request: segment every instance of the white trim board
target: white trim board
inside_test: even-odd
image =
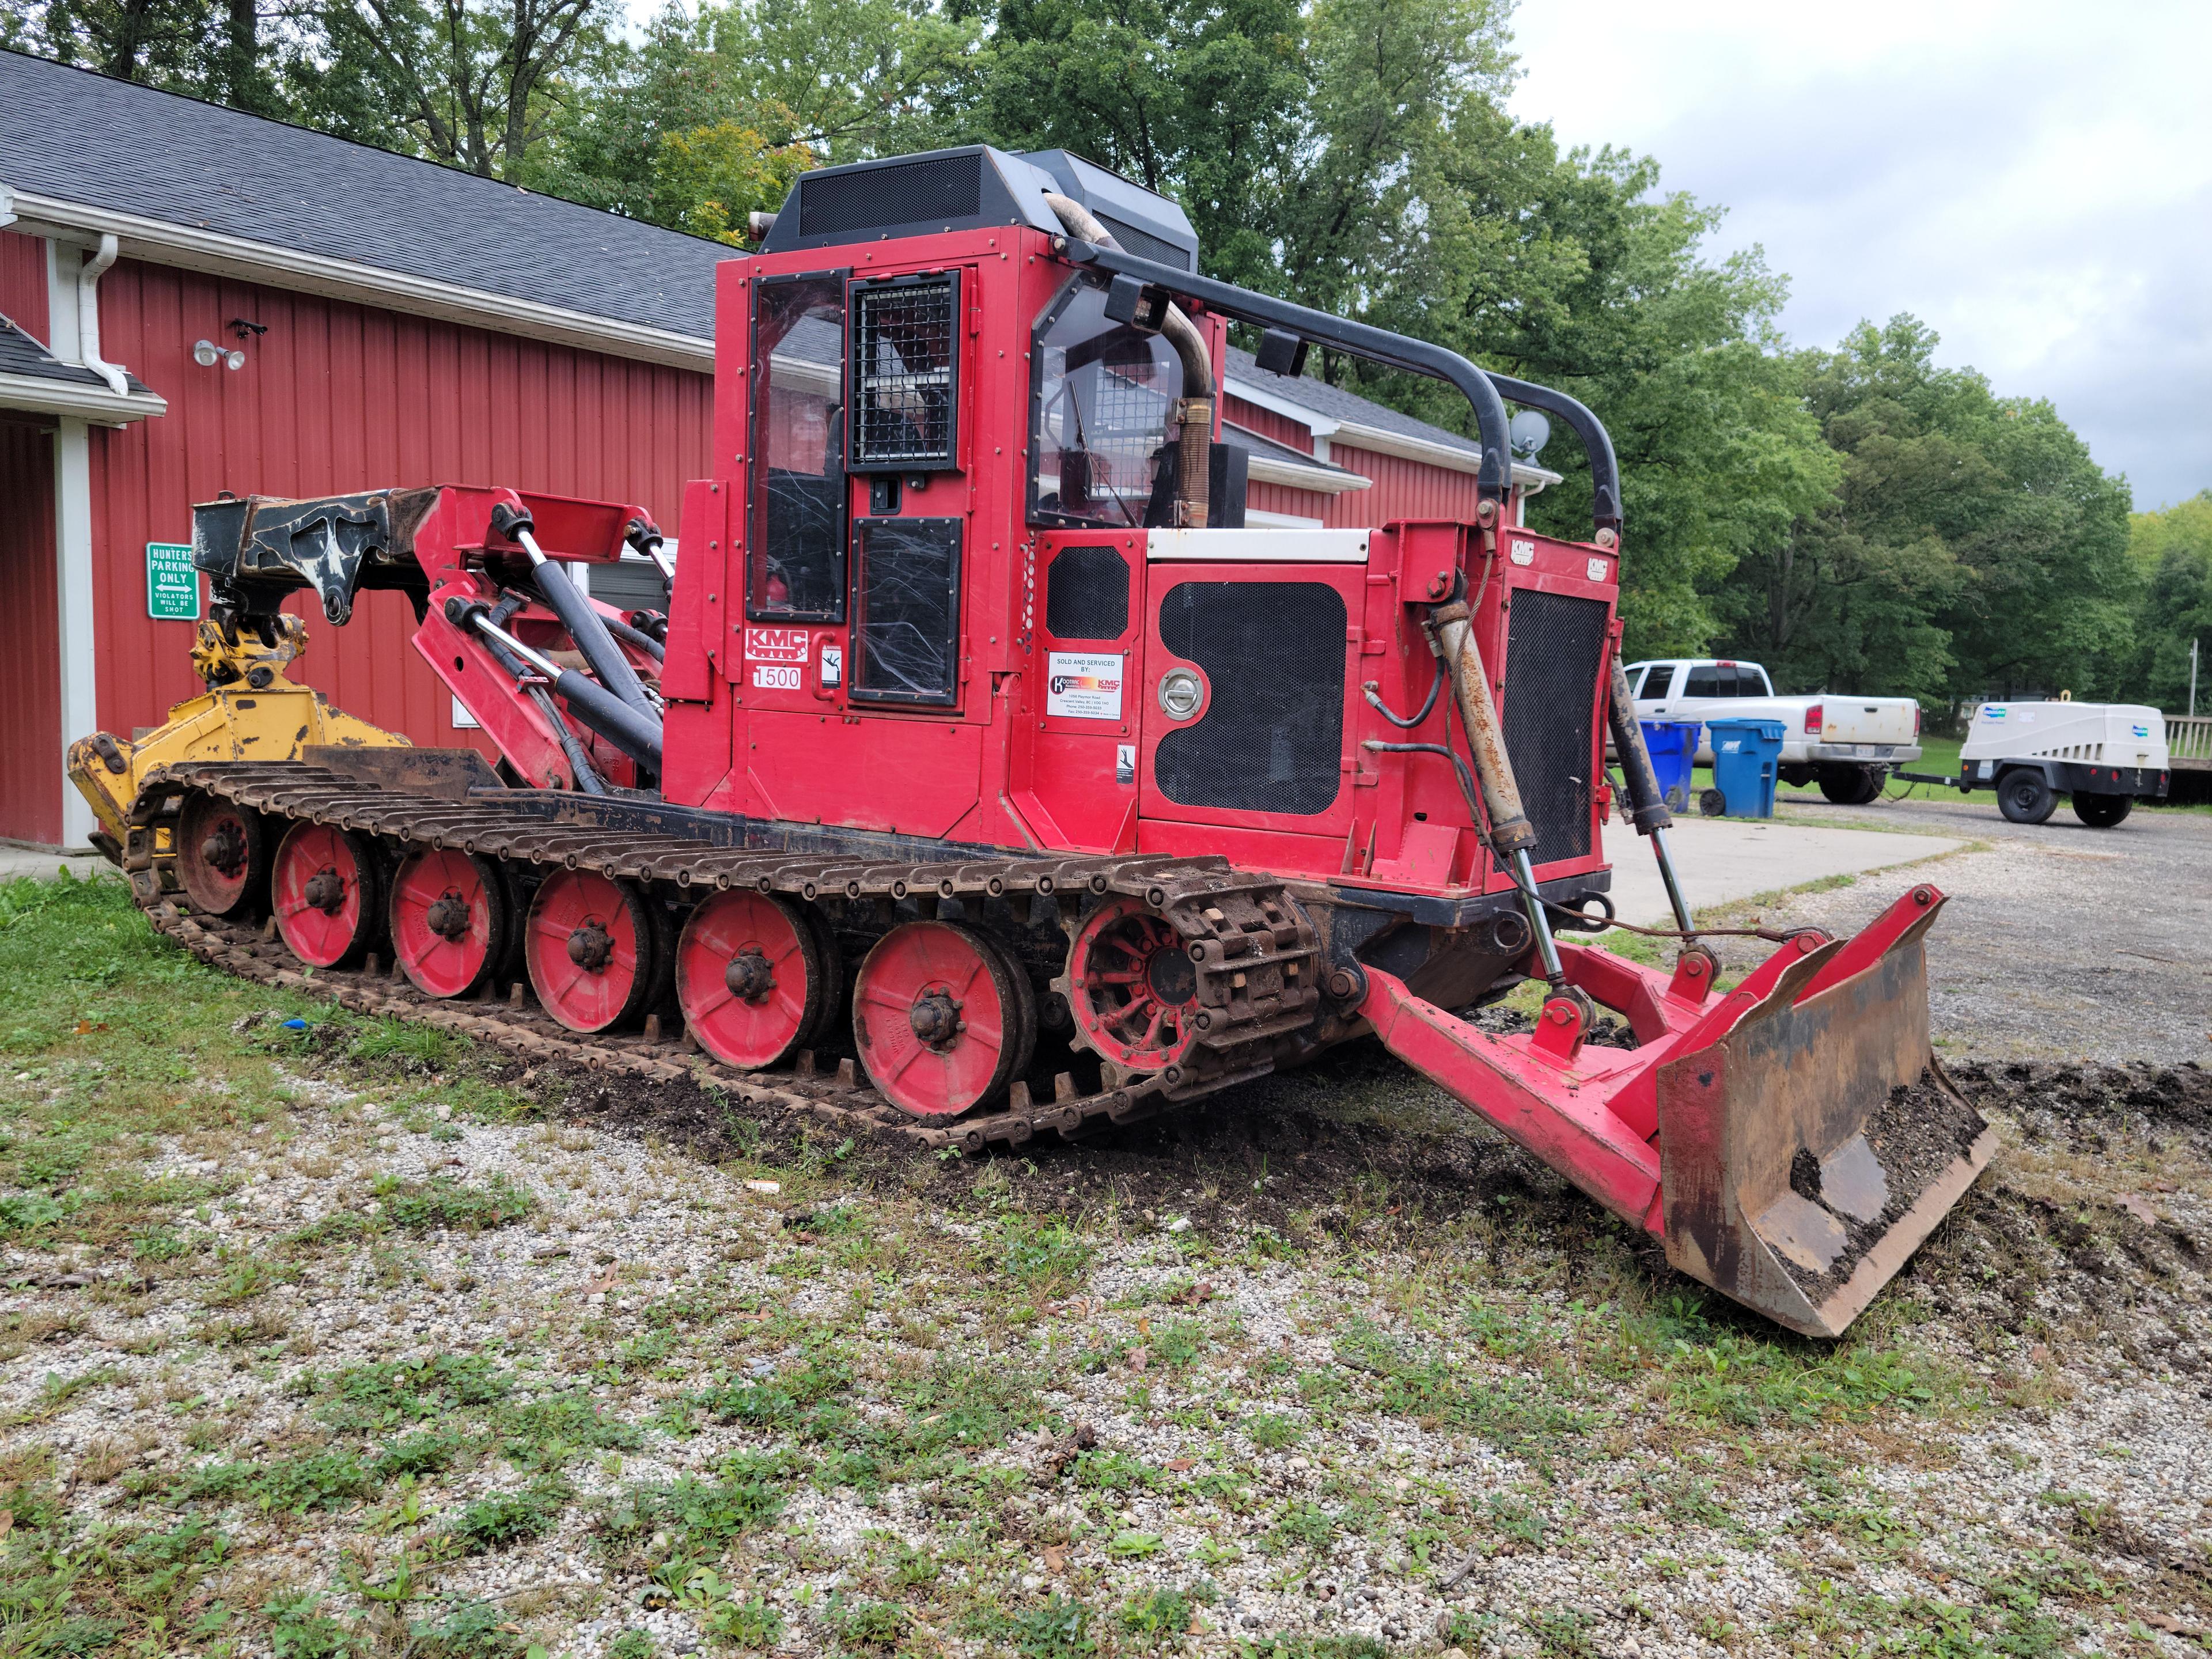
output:
[[[1146,553],[1147,562],[1206,562],[1252,563],[1366,563],[1371,532],[1366,529],[1280,528],[1155,529],[1147,532]]]

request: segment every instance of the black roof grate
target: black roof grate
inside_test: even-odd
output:
[[[971,219],[981,211],[983,155],[978,151],[803,178],[799,185],[799,221],[801,237],[846,234],[859,231]]]

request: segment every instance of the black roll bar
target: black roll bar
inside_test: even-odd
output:
[[[1070,262],[1134,278],[1241,321],[1288,331],[1389,367],[1443,380],[1466,396],[1475,415],[1481,452],[1478,483],[1483,496],[1504,501],[1511,485],[1506,397],[1565,419],[1584,445],[1593,473],[1595,527],[1617,536],[1622,521],[1617,462],[1609,436],[1594,414],[1577,400],[1550,388],[1484,371],[1458,353],[1413,337],[1344,319],[1112,249],[1068,238],[1061,252]]]
[[[1480,459],[1478,483],[1482,496],[1504,501],[1511,486],[1507,414],[1497,387],[1485,373],[1458,353],[1372,326],[1345,319],[1112,249],[1068,238],[1062,252],[1071,263],[1093,266],[1201,302],[1212,310],[1243,321],[1282,329],[1384,365],[1443,380],[1458,388],[1473,405],[1480,434]]]
[[[1604,532],[1611,531],[1617,540],[1623,520],[1617,460],[1608,433],[1592,411],[1579,401],[1552,388],[1492,373],[1491,379],[1505,398],[1558,416],[1571,427],[1584,447],[1591,471],[1593,488],[1593,523],[1601,542]]]

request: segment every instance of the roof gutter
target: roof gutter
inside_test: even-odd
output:
[[[1333,496],[1344,493],[1372,488],[1372,479],[1339,468],[1298,465],[1279,458],[1249,452],[1248,477],[1253,482],[1273,483]]]
[[[596,316],[364,264],[239,238],[225,233],[16,191],[6,204],[23,231],[74,238],[115,238],[120,253],[152,263],[289,289],[608,355],[711,374],[714,360],[714,342],[664,329]]]
[[[166,400],[149,392],[118,395],[88,384],[73,384],[38,376],[0,374],[0,410],[82,419],[104,426],[120,426],[167,412]]]

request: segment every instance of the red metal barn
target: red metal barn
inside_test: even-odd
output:
[[[1474,441],[1313,379],[1279,376],[1259,368],[1249,353],[1232,349],[1228,353],[1223,417],[1224,439],[1250,450],[1248,523],[1280,526],[1375,528],[1396,520],[1430,519],[1472,520],[1475,513],[1480,450]],[[1514,465],[1516,504],[1559,479],[1559,475],[1535,466]]]
[[[62,772],[66,741],[100,727],[124,733],[161,723],[169,705],[198,690],[187,659],[204,592],[155,591],[191,536],[191,504],[221,492],[307,495],[439,481],[489,482],[641,503],[674,533],[685,481],[711,473],[714,266],[734,250],[401,156],[13,53],[0,55],[0,839],[82,847],[92,820]],[[344,629],[313,619],[303,676],[348,711],[428,744],[460,742],[451,699],[408,642],[414,620],[403,595],[374,593]]]

